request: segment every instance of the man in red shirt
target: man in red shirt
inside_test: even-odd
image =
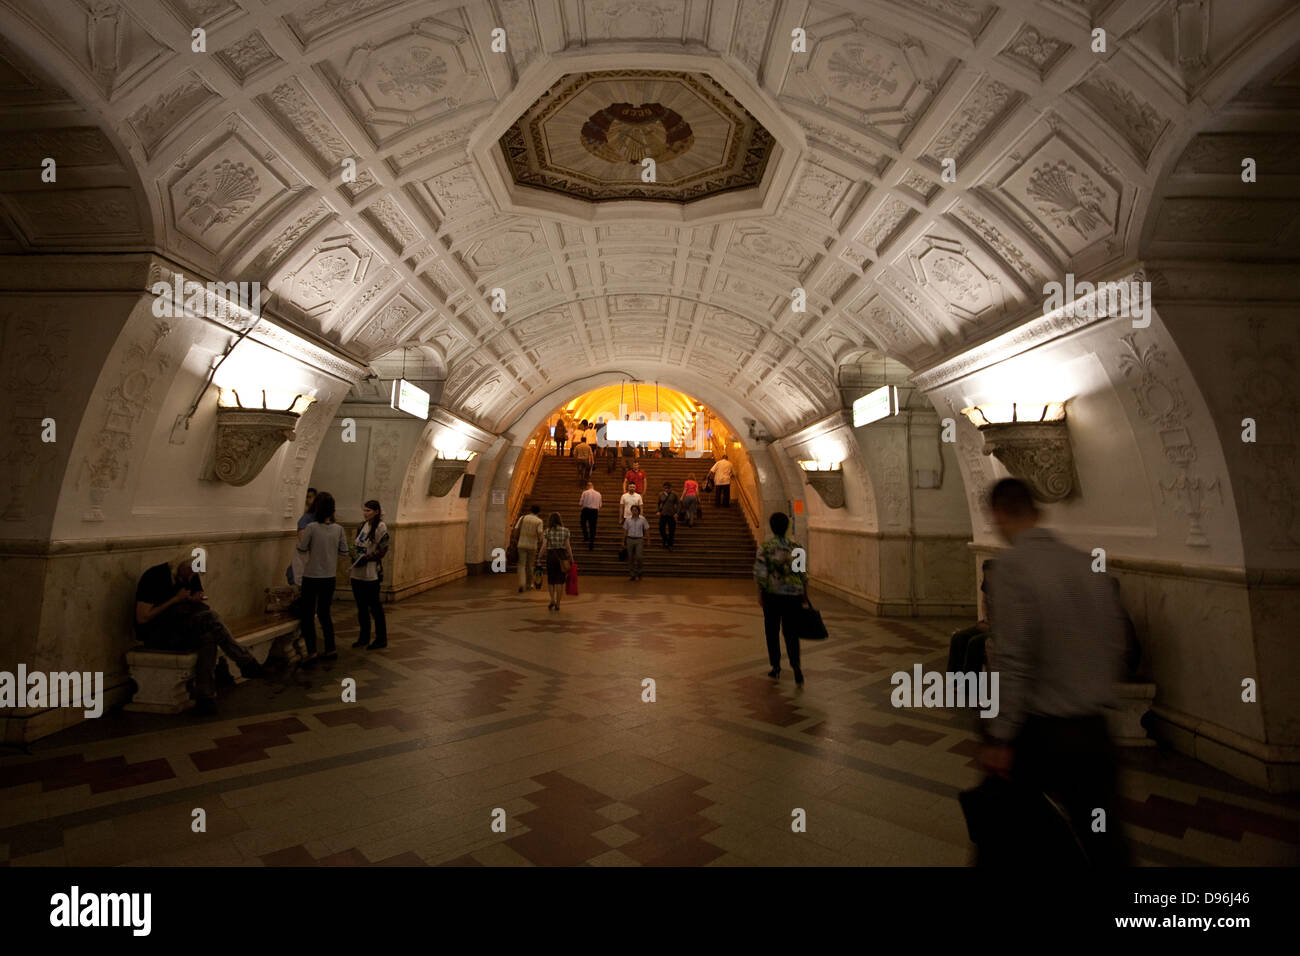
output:
[[[646,474],[639,462],[635,462],[627,471],[624,479],[624,483],[634,483],[638,494],[644,495],[646,484]]]

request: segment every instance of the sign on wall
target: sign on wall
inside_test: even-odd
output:
[[[672,430],[673,426],[671,421],[628,421],[610,420],[606,427],[606,440],[613,442],[656,442],[666,444],[672,442]]]

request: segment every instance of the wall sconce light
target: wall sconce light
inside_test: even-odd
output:
[[[845,507],[845,500],[843,480],[842,462],[833,460],[801,460],[797,463],[803,471],[808,484],[815,489],[825,504],[830,508],[837,509]]]
[[[1063,402],[1014,403],[991,403],[962,409],[962,413],[979,429],[984,438],[983,453],[997,458],[1013,476],[1025,482],[1036,499],[1049,503],[1064,500],[1075,491],[1076,481]]]
[[[262,389],[221,387],[218,396],[216,443],[209,477],[214,477],[233,486],[242,486],[252,481],[284,442],[294,440],[296,426],[301,416],[314,401],[313,397],[293,392]]]
[[[465,474],[469,463],[478,453],[467,449],[449,449],[437,448],[432,465],[428,495],[442,497],[448,494],[457,481]]]

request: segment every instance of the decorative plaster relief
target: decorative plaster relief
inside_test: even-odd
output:
[[[144,148],[146,155],[152,158],[160,144],[188,118],[221,98],[195,72],[187,71],[174,85],[138,108],[127,117],[127,121]]]
[[[278,263],[282,256],[287,252],[318,223],[331,215],[331,209],[321,200],[317,199],[289,225],[284,228],[273,238],[266,242],[256,258],[249,266],[249,271],[255,275],[264,274],[272,266]]]
[[[1094,165],[1058,137],[1052,137],[1016,168],[1001,184],[1002,192],[1035,216],[1072,256],[1097,242],[1115,235],[1118,223],[1120,190]]]
[[[1065,42],[1049,35],[1028,24],[1024,24],[1011,41],[1002,51],[1001,56],[1019,64],[1037,73],[1040,78],[1044,77],[1051,68],[1071,48]]]
[[[218,52],[216,58],[241,84],[269,69],[276,63],[281,62],[260,32],[254,31],[246,36]]]
[[[400,208],[393,197],[385,196],[375,202],[366,210],[365,215],[390,241],[396,249],[400,250],[409,246],[422,238],[419,232]]]
[[[1170,504],[1175,512],[1187,515],[1189,527],[1185,545],[1192,547],[1208,547],[1210,543],[1200,521],[1222,497],[1218,478],[1192,473],[1192,467],[1198,458],[1195,444],[1185,424],[1191,413],[1182,394],[1179,378],[1168,373],[1168,357],[1156,343],[1140,346],[1137,341],[1138,333],[1130,333],[1120,337],[1126,351],[1119,358],[1120,369],[1130,384],[1140,418],[1152,424],[1156,429],[1167,459],[1178,471],[1173,479],[1158,481],[1162,504]]]
[[[681,37],[685,29],[685,0],[588,0],[585,19],[588,36],[603,39]]]
[[[0,316],[0,329],[10,329],[4,343],[8,368],[4,382],[8,423],[5,429],[7,449],[1,458],[9,484],[9,499],[0,512],[0,521],[23,521],[33,516],[29,489],[58,458],[56,444],[41,441],[42,425],[63,385],[69,352],[70,327],[69,323],[52,319],[46,307],[37,316],[20,318],[13,312]]]
[[[117,382],[109,390],[104,402],[105,413],[100,427],[92,440],[93,450],[83,460],[82,476],[88,479],[89,508],[82,519],[86,521],[104,521],[102,506],[107,491],[124,488],[130,461],[130,453],[135,445],[135,430],[141,419],[154,405],[153,387],[170,369],[174,360],[162,349],[163,342],[174,329],[166,321],[155,322],[150,333],[134,342],[127,348],[119,367]]]
[[[1075,87],[1072,91],[1092,107],[1103,119],[1120,133],[1121,137],[1133,150],[1136,156],[1145,163],[1169,123],[1151,105],[1114,80],[1098,74],[1093,75]]]
[[[296,79],[291,79],[277,85],[267,93],[258,97],[258,101],[268,113],[276,119],[287,134],[314,159],[319,169],[335,174],[344,158],[357,155],[328,117],[326,113]]]
[[[1022,97],[1016,90],[996,80],[985,78],[979,82],[954,113],[947,125],[923,154],[938,166],[947,158],[963,160],[981,140],[986,138],[999,119],[1016,106]]]

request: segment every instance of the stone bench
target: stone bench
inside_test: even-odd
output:
[[[197,660],[197,652],[159,650],[140,644],[126,653],[127,667],[137,688],[132,700],[124,709],[128,711],[175,714],[192,707],[190,688]],[[273,658],[286,658],[291,661],[303,656],[298,637],[299,620],[287,612],[273,612],[225,623],[238,643],[249,650],[261,665]],[[218,650],[218,668],[226,656]],[[242,682],[243,678],[235,677],[236,682]]]
[[[1156,684],[1144,682],[1118,682],[1114,685],[1115,703],[1106,709],[1107,724],[1112,740],[1117,746],[1138,747],[1154,746],[1155,741],[1150,738],[1142,721],[1151,708],[1156,691]]]

